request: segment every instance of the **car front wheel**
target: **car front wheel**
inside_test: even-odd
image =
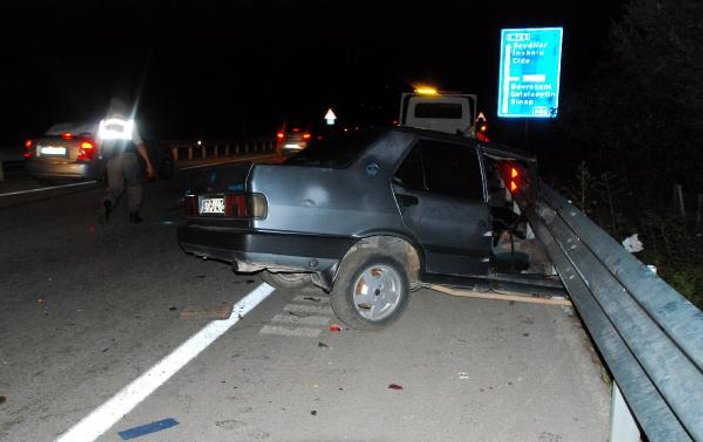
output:
[[[311,275],[308,273],[286,273],[284,272],[274,273],[267,270],[263,270],[260,275],[264,281],[275,288],[280,289],[299,289],[311,286],[313,285]]]
[[[371,331],[381,329],[398,319],[402,314],[407,306],[409,299],[409,280],[404,266],[394,258],[374,249],[360,249],[345,258],[341,265],[338,277],[334,284],[331,294],[331,303],[333,310],[339,319],[351,328],[358,330]]]

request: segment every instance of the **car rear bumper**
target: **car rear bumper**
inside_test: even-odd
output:
[[[100,172],[100,168],[98,164],[94,163],[63,162],[53,161],[29,160],[25,163],[25,170],[32,176],[43,178],[59,178],[82,179],[95,179],[99,178]]]
[[[198,256],[230,262],[240,271],[254,271],[265,269],[293,270],[322,272],[331,268],[337,264],[357,240],[353,238],[329,236],[321,236],[275,232],[263,232],[248,230],[220,228],[186,225],[178,228],[178,240],[185,251]]]

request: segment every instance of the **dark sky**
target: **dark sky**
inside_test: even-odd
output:
[[[437,0],[419,5],[406,1],[315,1],[249,0],[161,2],[153,1],[4,1],[0,9],[0,32],[5,62],[0,74],[0,98],[3,108],[3,139],[13,142],[42,132],[52,123],[98,115],[112,94],[136,96],[142,85],[139,117],[156,137],[214,137],[273,132],[281,117],[294,112],[320,119],[328,106],[334,106],[341,120],[389,121],[397,116],[400,91],[410,91],[414,82],[429,82],[446,89],[479,94],[479,106],[495,121],[500,29],[505,27],[564,26],[562,91],[579,86],[589,68],[600,58],[610,23],[621,14],[621,1],[594,0],[589,2],[570,0],[535,2],[477,2]]]

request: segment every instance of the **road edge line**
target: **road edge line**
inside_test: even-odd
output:
[[[84,418],[62,435],[57,438],[54,442],[94,441],[108,430],[189,362],[195,358],[204,350],[271,294],[276,289],[264,283],[259,286],[235,304],[230,318],[226,320],[216,320],[211,322],[180,345],[172,352],[139,377],[123,388],[115,395]]]

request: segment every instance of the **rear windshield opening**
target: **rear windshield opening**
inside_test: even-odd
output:
[[[284,164],[311,166],[334,168],[342,168],[346,167],[354,161],[374,141],[380,136],[381,131],[377,130],[361,130],[338,133],[317,134],[304,150],[287,160]]]
[[[420,118],[454,119],[462,119],[462,105],[458,103],[418,103],[415,107],[415,117]]]

